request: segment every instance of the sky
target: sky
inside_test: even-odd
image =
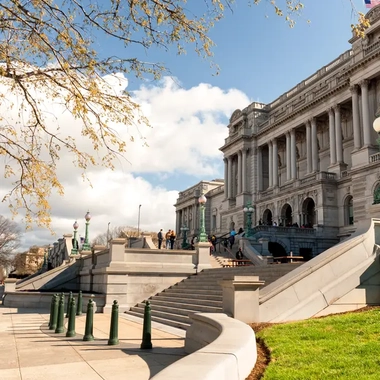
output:
[[[100,233],[107,232],[107,227],[126,226],[137,227],[140,212],[140,230],[151,231],[165,230],[175,227],[175,204],[179,192],[200,181],[224,177],[222,155],[219,150],[228,134],[227,126],[229,117],[236,108],[242,109],[254,101],[269,103],[351,48],[348,42],[352,35],[350,25],[355,22],[350,0],[304,0],[305,7],[294,28],[290,28],[283,19],[275,15],[269,4],[264,1],[258,6],[247,7],[246,1],[237,1],[231,11],[227,9],[224,17],[209,34],[216,44],[213,60],[220,66],[220,74],[215,76],[209,62],[201,59],[191,50],[179,57],[173,47],[166,51],[154,48],[144,53],[143,59],[163,63],[170,68],[170,74],[156,82],[129,77],[127,89],[141,106],[152,127],[142,127],[140,131],[148,146],[139,139],[129,144],[125,160],[118,163],[115,171],[95,169],[87,171],[93,187],[83,182],[78,171],[72,168],[69,158],[62,157],[58,172],[65,186],[65,195],[51,197],[53,235],[48,230],[35,227],[23,234],[21,250],[26,250],[29,246],[51,244],[64,234],[73,232],[72,224],[77,220],[79,224],[79,234],[84,237],[85,215],[88,209],[92,216],[90,224],[90,240]],[[122,51],[106,39],[99,38],[95,47],[102,55],[111,55],[117,50],[119,55],[127,56],[135,54],[133,48]],[[366,12],[363,0],[352,0],[358,11]],[[11,217],[6,203],[0,205],[0,215]],[[9,188],[9,184],[3,181],[0,184],[1,199]],[[16,218],[23,230],[22,214]],[[70,121],[64,119],[60,122],[70,127]]]

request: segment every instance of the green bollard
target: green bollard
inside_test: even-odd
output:
[[[71,298],[70,313],[69,315],[68,328],[66,335],[66,337],[74,337],[76,334],[75,329],[75,325],[76,311],[75,298]]]
[[[68,318],[70,313],[71,301],[73,297],[71,290],[68,297],[68,299],[66,313],[66,318]]]
[[[57,325],[55,331],[55,333],[63,333],[64,331],[64,295],[61,295],[59,302],[58,310]]]
[[[147,300],[144,310],[143,332],[142,337],[142,342],[140,346],[141,349],[152,349],[151,336],[151,311],[150,302],[148,301]]]
[[[58,312],[59,305],[59,301],[60,299],[58,294],[57,293],[54,297],[54,301],[52,317],[51,322],[49,329],[51,330],[55,330],[57,326]]]
[[[83,337],[83,341],[92,341],[94,340],[93,331],[93,322],[94,308],[93,301],[91,298],[88,303],[86,315],[85,331],[85,335]]]
[[[54,302],[56,295],[53,295],[51,300],[50,311],[50,315],[49,319],[48,328],[51,329],[53,315],[54,303]]]
[[[76,313],[77,316],[81,316],[82,314],[82,291],[79,291],[78,296],[77,306]]]
[[[118,320],[119,306],[117,300],[114,300],[112,307],[111,316],[110,332],[109,336],[108,345],[115,345],[119,344],[118,333]]]

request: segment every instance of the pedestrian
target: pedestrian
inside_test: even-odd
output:
[[[166,245],[166,249],[170,249],[170,244],[171,246],[170,240],[171,230],[169,229],[167,233],[165,235]]]
[[[242,265],[242,262],[239,260],[243,260],[244,256],[243,255],[242,249],[239,247],[238,251],[236,253],[236,260],[238,260],[237,265]]]
[[[176,239],[176,235],[174,230],[172,230],[170,236],[170,249],[174,249],[175,239]]]
[[[158,249],[161,249],[162,244],[163,240],[163,233],[162,231],[164,230],[160,229],[159,233],[157,234],[158,242]]]
[[[230,249],[232,249],[235,241],[235,234],[233,235],[231,234],[228,240],[230,245]]]

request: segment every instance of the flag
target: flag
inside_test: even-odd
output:
[[[375,6],[380,4],[380,0],[364,0],[364,1],[366,8],[373,8]]]

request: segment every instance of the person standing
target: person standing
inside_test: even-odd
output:
[[[174,249],[175,239],[176,239],[176,235],[174,231],[175,230],[172,230],[170,236],[170,249]]]
[[[166,245],[166,249],[170,249],[170,240],[171,230],[169,229],[167,233],[165,235]]]
[[[159,233],[157,234],[158,242],[158,249],[161,249],[162,244],[163,240],[163,233],[162,231],[164,230],[160,229]]]

